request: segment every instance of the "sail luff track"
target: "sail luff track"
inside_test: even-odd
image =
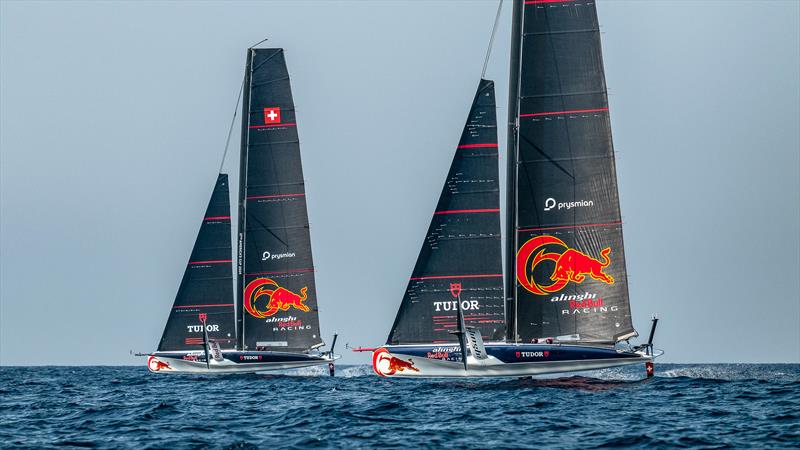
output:
[[[244,350],[244,313],[245,315],[243,299],[244,285],[245,222],[246,212],[247,178],[247,168],[249,144],[248,122],[250,107],[250,87],[252,75],[252,67],[253,49],[249,48],[247,53],[243,91],[242,108],[240,161],[239,184],[238,213],[237,242],[237,294],[236,299],[237,349]]]
[[[520,95],[519,95],[521,48],[521,36],[524,2],[516,0],[513,2],[512,19],[512,38],[510,58],[509,83],[508,133],[507,144],[508,148],[506,190],[506,223],[505,246],[505,284],[506,340],[513,342],[518,341],[515,269],[515,258],[517,246],[517,227],[516,218],[517,200],[516,177],[517,173],[518,147],[517,133]]]

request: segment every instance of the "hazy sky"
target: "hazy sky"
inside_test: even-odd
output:
[[[0,364],[145,364],[127,351],[155,351],[214,182],[242,76],[247,46],[269,36],[269,46],[285,48],[295,99],[307,187],[323,336],[338,332],[345,363],[368,363],[369,355],[344,352],[344,343],[372,346],[384,343],[419,250],[477,85],[497,5],[495,1],[312,2],[15,2],[0,2]],[[708,2],[600,1],[598,5],[619,179],[634,325],[645,336],[651,312],[662,317],[656,339],[666,362],[799,362],[800,356],[800,2]],[[507,1],[487,74],[497,85],[499,117],[506,117],[510,8]],[[236,179],[237,132],[226,167]],[[505,131],[501,129],[501,164],[505,167]]]

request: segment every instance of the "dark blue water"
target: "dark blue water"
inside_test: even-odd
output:
[[[643,367],[603,370],[577,376],[531,380],[493,379],[470,381],[379,379],[365,366],[340,367],[336,378],[322,376],[322,371],[308,370],[286,375],[247,375],[217,376],[149,374],[144,367],[90,367],[0,368],[0,447],[224,448],[567,448],[638,447],[728,448],[732,447],[783,448],[800,446],[800,365],[687,365],[657,364],[657,377],[642,381]]]

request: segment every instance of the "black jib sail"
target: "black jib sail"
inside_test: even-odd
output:
[[[321,343],[307,210],[295,111],[283,49],[252,49],[248,50],[244,89],[239,203],[238,302],[240,314],[240,348],[248,350],[303,351]]]
[[[509,148],[508,266],[509,270],[509,340],[528,342],[539,338],[568,336],[578,341],[612,343],[635,334],[631,321],[617,184],[597,16],[594,2],[574,1],[528,0],[515,2],[512,42]]]
[[[234,348],[236,343],[234,306],[233,301],[233,278],[231,254],[231,224],[228,179],[227,174],[220,174],[210,200],[163,334],[158,347],[158,351],[202,350],[204,337],[202,322],[205,322],[209,339],[216,341],[225,349]]]
[[[457,342],[457,337],[450,333],[457,328],[457,303],[460,299],[466,325],[477,328],[486,340],[502,340],[505,332],[499,205],[499,180],[496,111],[493,81],[481,80],[437,206],[406,291],[386,344]]]

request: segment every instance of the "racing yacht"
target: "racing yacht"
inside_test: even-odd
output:
[[[382,347],[355,350],[372,352],[373,371],[383,377],[464,377],[527,376],[643,364],[651,377],[654,358],[662,353],[653,349],[655,318],[646,344],[634,346],[628,340],[638,336],[632,324],[623,245],[622,226],[597,12],[594,2],[537,0],[513,1],[505,223],[505,272],[502,256],[499,162],[494,82],[481,79],[423,244],[386,343]]]
[[[152,373],[239,373],[327,365],[333,374],[335,335],[330,351],[322,351],[313,263],[296,116],[284,51],[279,48],[248,48],[242,94],[242,129],[238,205],[238,248],[234,259],[231,244],[232,222],[227,174],[219,174],[156,353],[148,354],[147,366]],[[233,275],[234,260],[237,266],[237,277]]]

